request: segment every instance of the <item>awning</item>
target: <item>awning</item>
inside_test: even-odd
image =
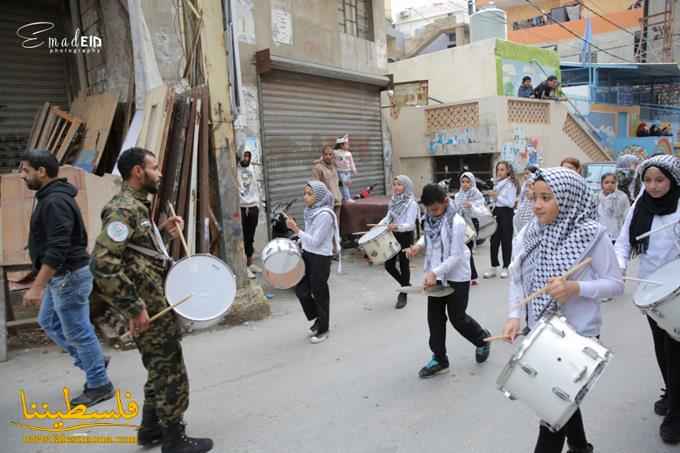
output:
[[[389,77],[367,73],[346,70],[341,68],[298,60],[280,56],[272,55],[270,49],[266,49],[256,52],[256,67],[258,74],[266,73],[274,69],[306,74],[335,79],[355,82],[385,87],[390,84],[391,80]]]

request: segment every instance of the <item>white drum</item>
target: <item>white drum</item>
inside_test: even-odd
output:
[[[538,322],[527,338],[522,341],[517,350],[503,370],[497,380],[497,386],[509,399],[522,401],[534,411],[546,426],[555,431],[561,429],[571,417],[601,375],[612,356],[610,351],[594,339],[581,336],[566,322],[565,318],[555,315]]]
[[[234,301],[237,289],[235,276],[230,267],[220,259],[208,254],[199,254],[181,259],[169,271],[165,281],[165,296],[169,303],[173,305],[190,295],[190,299],[173,309],[185,321],[189,330],[210,328],[218,324],[222,319]]]
[[[680,281],[678,277],[680,270],[680,258],[666,264],[649,276],[647,280],[659,282],[661,284],[647,283],[641,283],[633,296],[634,303],[641,311],[652,319],[675,340],[680,341]]]
[[[373,228],[365,234],[358,240],[358,244],[364,251],[367,255],[370,261],[374,264],[381,264],[397,255],[401,250],[401,246],[391,231],[385,226],[380,225]]]
[[[465,244],[467,244],[475,239],[477,235],[475,230],[473,226],[469,224],[466,223],[465,233],[464,240],[465,240]]]
[[[263,276],[267,282],[275,288],[280,289],[286,289],[296,286],[304,276],[305,272],[305,265],[300,250],[294,241],[284,238],[277,238],[269,242],[262,251],[262,258],[264,270]]]
[[[479,227],[477,234],[477,238],[480,240],[484,240],[490,238],[495,232],[497,228],[497,223],[495,218],[492,214],[487,216],[482,216],[478,217]]]

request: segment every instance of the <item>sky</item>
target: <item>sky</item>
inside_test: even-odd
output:
[[[461,8],[467,8],[467,0],[392,0],[392,11],[393,19],[401,11],[409,7],[417,7],[425,5],[437,3],[448,2],[452,4]]]

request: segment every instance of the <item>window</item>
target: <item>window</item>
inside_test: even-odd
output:
[[[367,40],[373,40],[372,19],[372,4],[371,0],[337,0],[338,10],[338,22],[340,30],[345,33]]]

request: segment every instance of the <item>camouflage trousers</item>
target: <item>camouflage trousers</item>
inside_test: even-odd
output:
[[[149,329],[136,337],[135,341],[141,354],[142,361],[148,373],[147,380],[144,387],[144,404],[155,407],[161,424],[165,426],[180,421],[189,404],[189,384],[180,341],[181,335],[174,316],[172,312],[164,315],[152,323]],[[161,310],[160,304],[151,304],[147,302],[149,317]]]

